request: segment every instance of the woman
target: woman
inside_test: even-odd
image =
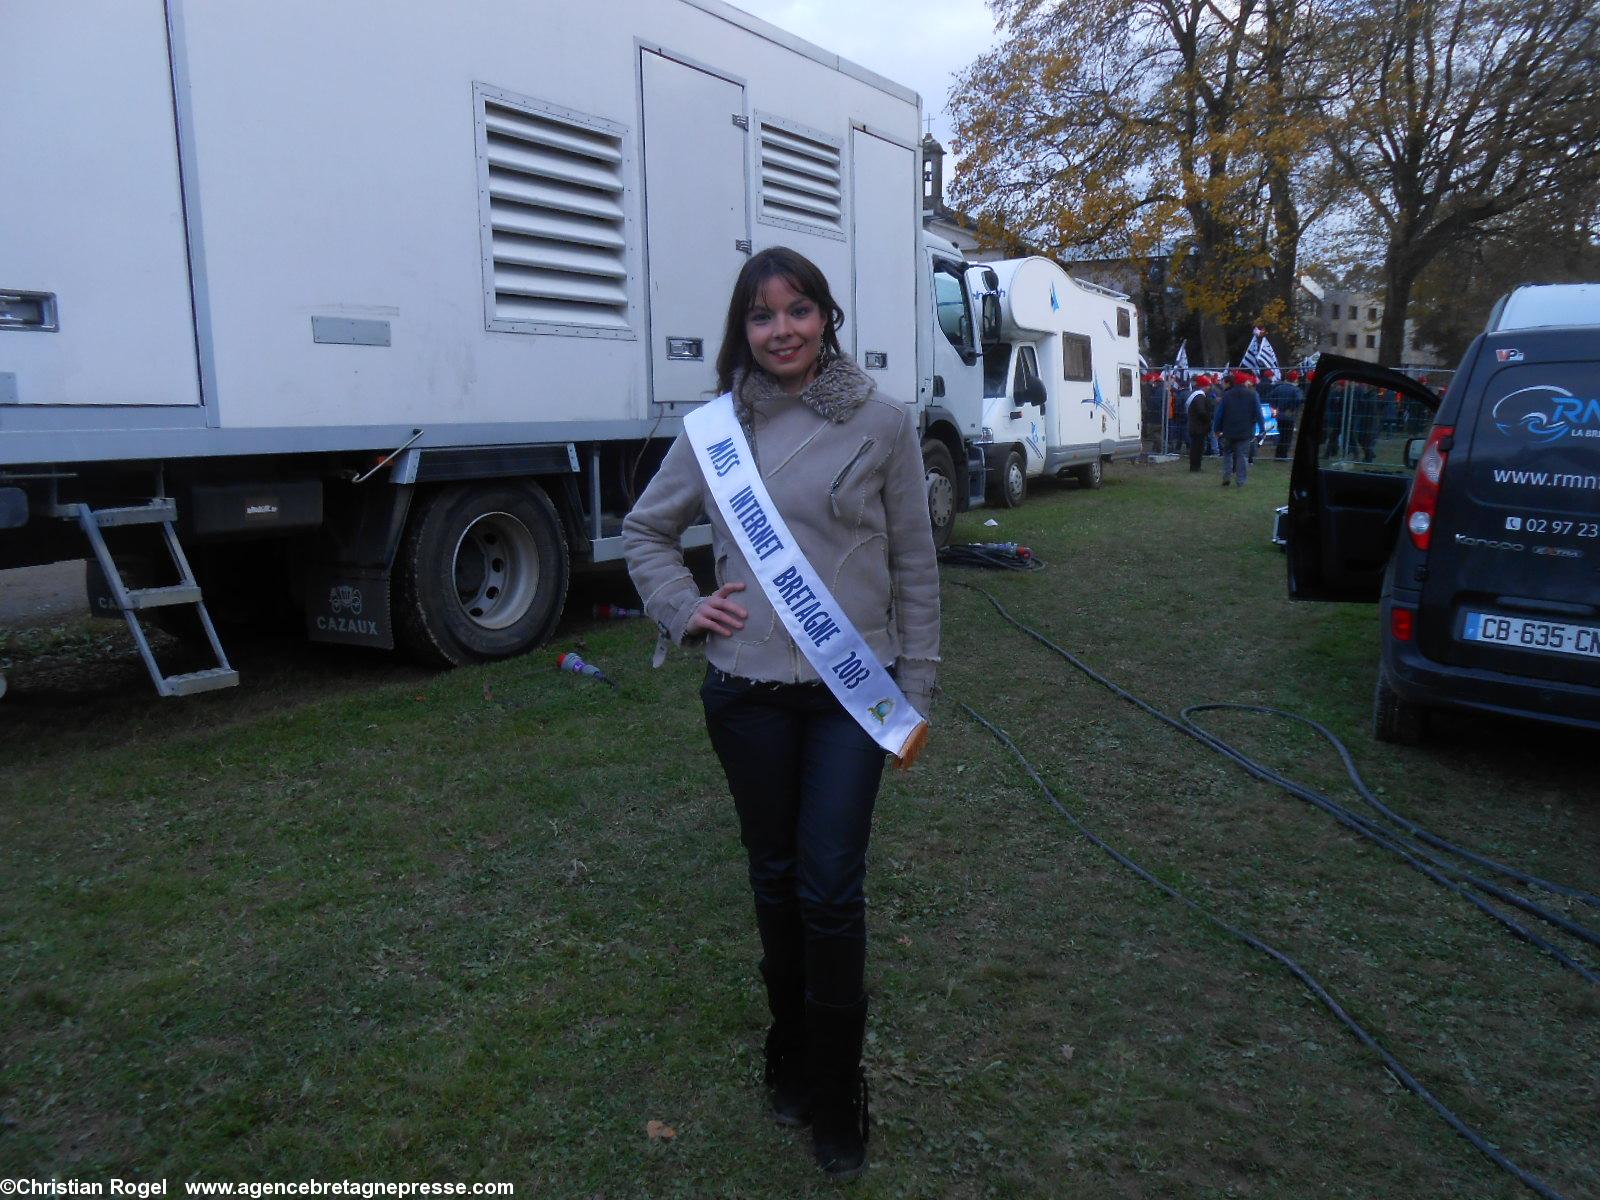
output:
[[[692,445],[680,436],[623,527],[628,567],[648,612],[678,643],[704,642],[709,665],[702,691],[708,733],[729,782],[747,855],[772,1023],[766,1039],[766,1082],[772,1114],[783,1125],[812,1125],[814,1153],[821,1168],[836,1180],[854,1178],[865,1168],[866,1093],[859,1059],[866,1025],[864,860],[885,753],[832,694],[781,621],[715,503]],[[839,347],[837,330],[845,318],[819,269],[793,250],[775,247],[752,256],[735,280],[717,370],[718,393],[729,394],[761,478],[806,560],[918,713],[927,716],[938,658],[939,591],[919,440],[906,406],[878,395],[874,384]],[[711,516],[717,590],[703,597],[683,561],[679,535],[703,511]]]

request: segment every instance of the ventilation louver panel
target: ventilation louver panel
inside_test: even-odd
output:
[[[761,151],[761,211],[764,218],[810,226],[819,226],[842,234],[843,227],[843,194],[840,149],[831,143],[811,138],[764,121],[760,125]]]
[[[585,326],[625,332],[629,329],[622,133],[577,124],[550,113],[517,109],[485,97],[483,112],[492,249],[493,321]]]

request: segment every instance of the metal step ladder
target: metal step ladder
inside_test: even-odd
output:
[[[162,697],[184,696],[238,685],[239,673],[230,666],[174,529],[178,511],[174,499],[159,495],[145,503],[126,507],[95,508],[86,503],[56,504],[54,514],[65,519],[75,519],[85,535],[106,582],[129,627],[152,680]],[[183,674],[167,676],[158,664],[139,620],[139,614],[158,607],[193,605],[218,666]],[[133,525],[159,525],[167,549],[180,578],[177,585],[132,589],[125,585],[102,531],[107,528]]]

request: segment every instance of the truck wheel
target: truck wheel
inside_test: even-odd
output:
[[[395,568],[394,625],[398,640],[416,658],[431,665],[452,666],[509,657],[526,651],[550,638],[560,617],[570,577],[568,549],[555,507],[539,485],[497,482],[455,485],[425,496],[411,514]]]
[[[956,511],[956,474],[953,460],[947,447],[935,438],[928,438],[922,445],[928,506],[935,548],[939,550],[950,543]]]
[[[1373,712],[1374,737],[1381,742],[1403,745],[1418,745],[1424,740],[1428,729],[1428,715],[1426,710],[1402,700],[1392,689],[1384,670],[1380,667],[1374,695]]]
[[[1103,465],[1101,459],[1097,458],[1091,462],[1074,469],[1074,475],[1081,487],[1088,489],[1097,489],[1103,484]]]
[[[992,497],[992,503],[1007,508],[1018,508],[1024,503],[1027,492],[1026,462],[1021,450],[1012,449],[1007,455]]]

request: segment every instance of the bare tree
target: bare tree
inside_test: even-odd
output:
[[[1551,202],[1529,202],[1508,216],[1509,227],[1477,232],[1448,246],[1420,274],[1412,295],[1411,315],[1420,342],[1439,353],[1452,366],[1483,327],[1494,300],[1522,282],[1586,282],[1600,278],[1600,184],[1600,180],[1585,189],[1574,190]]]
[[[1412,291],[1423,270],[1449,247],[1478,234],[1502,229],[1517,210],[1587,186],[1600,176],[1600,61],[1594,0],[1359,0],[1342,18],[1339,35],[1328,46],[1328,57],[1342,77],[1327,131],[1334,159],[1369,207],[1382,253],[1385,302],[1379,349],[1381,361],[1400,362]]]

